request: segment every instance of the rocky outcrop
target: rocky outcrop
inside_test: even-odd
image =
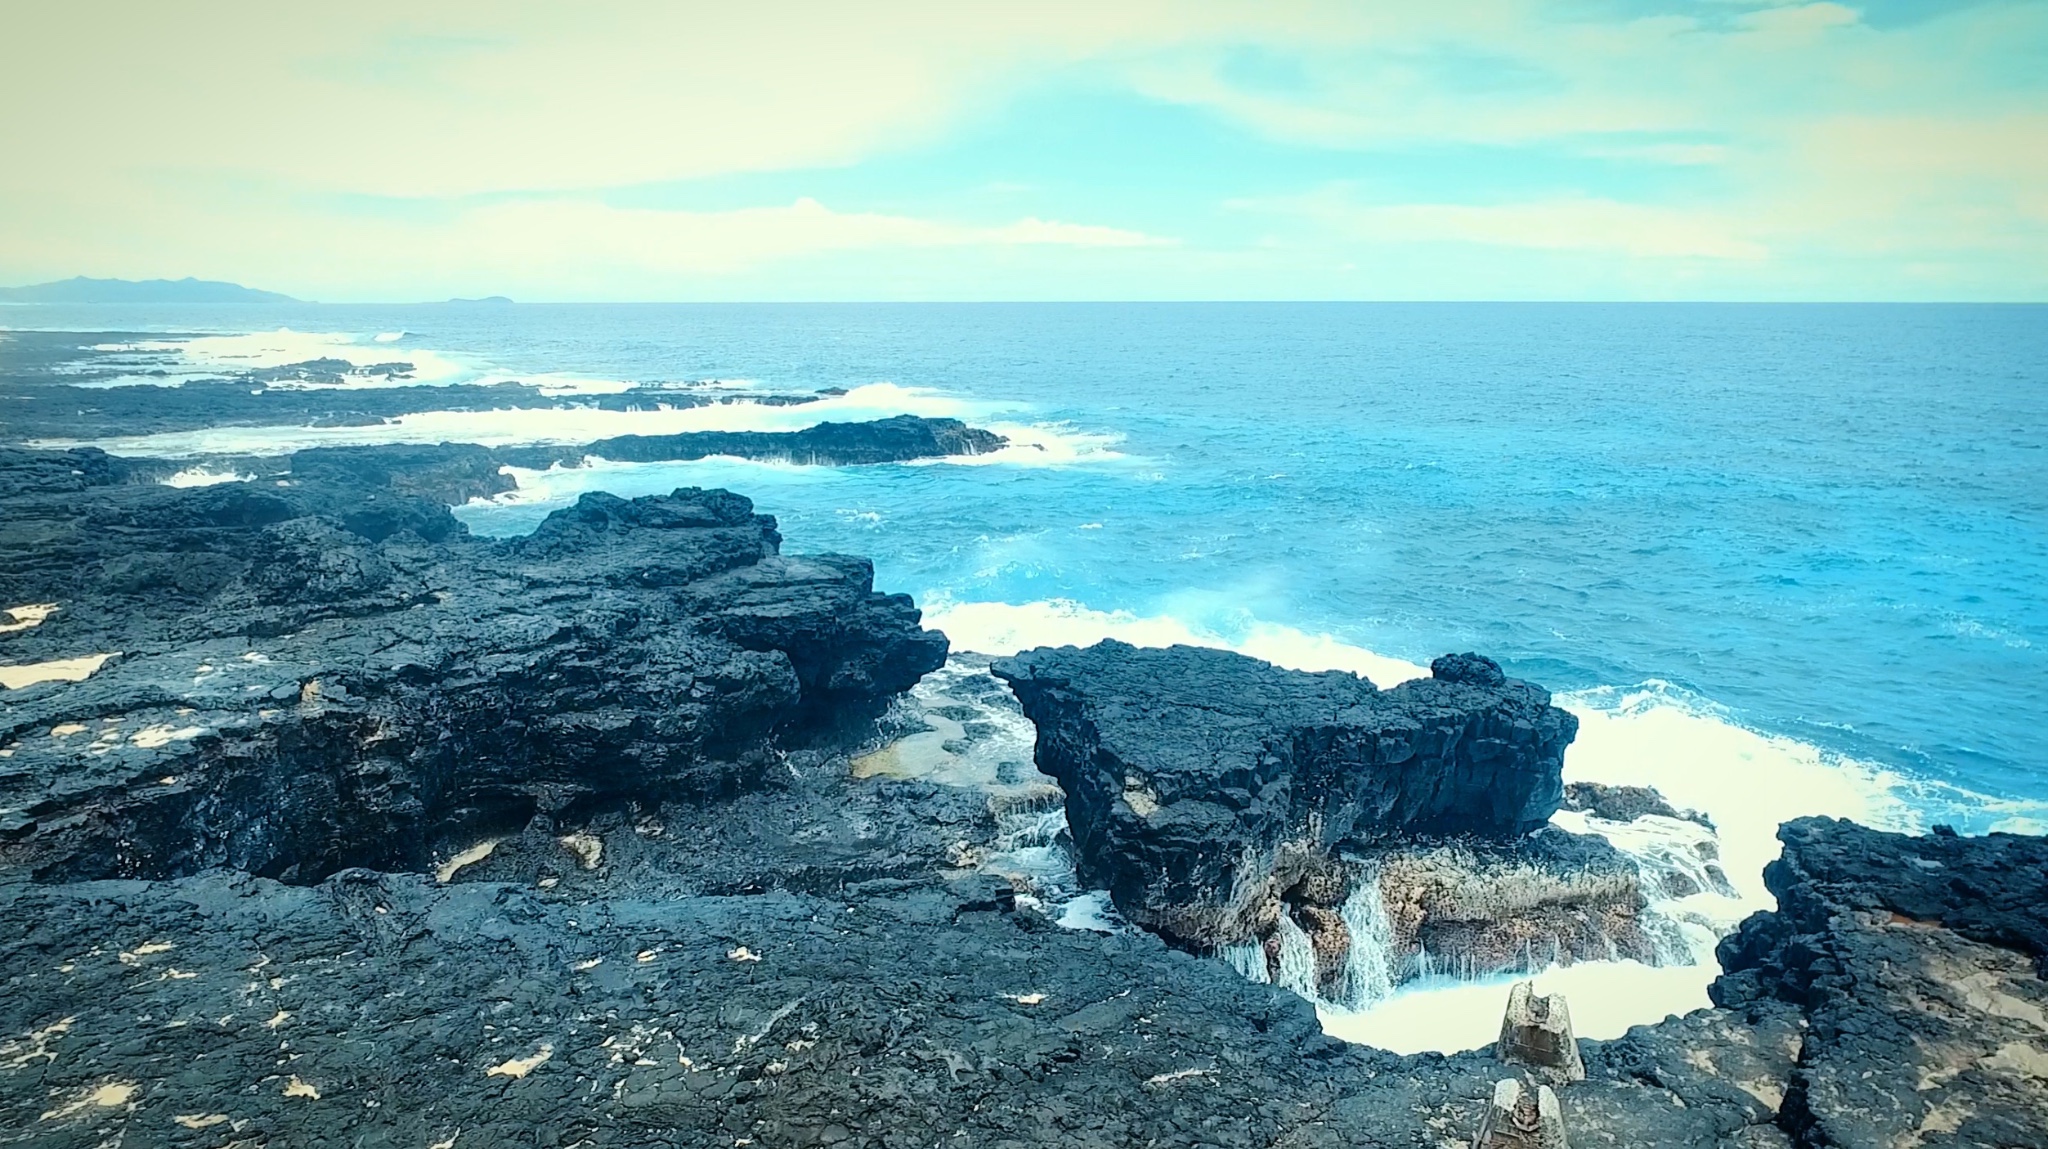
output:
[[[425,875],[342,871],[314,885],[289,885],[221,870],[172,880],[36,884],[1,874],[0,987],[0,1126],[41,1145],[211,1144],[210,1135],[306,1146],[516,1144],[841,1146],[874,1149],[962,1140],[1010,1149],[1158,1144],[1244,1149],[1432,1149],[1470,1141],[1503,1080],[1527,1068],[1493,1051],[1401,1057],[1325,1037],[1309,1004],[1135,932],[1106,935],[1057,928],[951,861],[957,842],[984,843],[992,828],[978,794],[917,781],[855,780],[823,755],[795,752],[788,783],[716,803],[652,802],[583,825],[598,849],[577,855],[541,834],[517,835],[443,883]],[[1787,1133],[1788,1088],[1811,1036],[1799,1005],[1767,997],[1638,1028],[1617,1042],[1578,1041],[1587,1077],[1554,1088],[1571,1143],[1701,1149],[1819,1149]],[[1981,1144],[2038,1145],[2040,1121]],[[1826,1144],[1889,1149],[1899,1141],[1850,1138]]]
[[[0,362],[0,385],[9,400],[0,416],[0,441],[81,440],[226,427],[371,426],[415,412],[571,408],[623,411],[702,406],[735,398],[735,393],[708,382],[643,384],[608,393],[563,395],[557,389],[524,383],[416,385],[415,366],[395,347],[393,361],[360,367],[338,359],[315,359],[280,366],[238,370],[223,368],[217,377],[191,377],[192,365],[179,355],[134,350],[137,345],[190,337],[172,333],[12,331]],[[820,395],[748,391],[745,400],[764,405],[797,405],[816,401]]]
[[[1473,1149],[1567,1149],[1568,1144],[1561,1107],[1555,1094],[1548,1085],[1526,1086],[1514,1078],[1498,1082],[1472,1143]]]
[[[91,446],[48,452],[0,447],[0,496],[158,480],[195,461],[269,485],[307,485],[315,491],[386,490],[451,505],[517,490],[519,484],[506,469],[578,465],[590,458],[629,462],[683,462],[718,456],[822,466],[855,466],[986,454],[1006,445],[1004,437],[951,419],[900,416],[858,423],[825,423],[789,432],[694,432],[663,436],[623,436],[585,444],[490,448],[474,444],[392,444],[301,449],[286,456],[217,455],[177,461],[117,457]]]
[[[1536,994],[1533,981],[1517,982],[1510,992],[1494,1054],[1505,1063],[1527,1067],[1527,1071],[1545,1082],[1560,1085],[1586,1078],[1581,1051],[1574,1035],[1567,1000],[1563,994]]]
[[[1648,901],[1637,864],[1602,839],[1548,827],[1512,843],[1421,844],[1370,851],[1358,864],[1384,907],[1390,976],[1395,983],[1430,975],[1475,979],[1581,962],[1624,958],[1650,964],[1691,961],[1681,940],[1670,935],[1670,926],[1647,912]]]
[[[405,483],[349,484],[335,467],[318,482],[279,487],[239,483],[190,490],[128,485],[16,496],[0,525],[0,602],[48,607],[39,624],[0,634],[0,659],[14,665],[109,655],[83,682],[45,681],[0,695],[0,862],[49,878],[162,877],[221,866],[306,882],[349,866],[423,870],[452,844],[624,800],[724,794],[757,785],[787,749],[840,737],[944,660],[945,637],[922,629],[909,598],[875,593],[867,561],[843,556],[782,556],[774,521],[737,494],[692,489],[630,501],[596,493],[553,515],[531,537],[500,542],[470,539],[441,503],[405,493]]]
[[[519,466],[540,467],[595,457],[618,462],[686,461],[718,455],[813,465],[862,465],[990,453],[1005,445],[1004,437],[953,419],[903,415],[860,423],[822,423],[794,432],[695,432],[658,436],[621,436],[572,447],[507,448],[497,452],[504,461]]]
[[[1126,917],[1184,943],[1210,948],[1268,935],[1285,902],[1327,906],[1344,897],[1342,875],[1332,866],[1340,843],[1455,836],[1508,841],[1541,826],[1559,802],[1561,758],[1577,724],[1539,688],[1506,678],[1493,662],[1470,655],[1439,659],[1432,677],[1383,691],[1354,674],[1290,672],[1231,652],[1187,647],[1152,650],[1109,641],[1087,648],[1042,648],[994,664],[1038,729],[1036,764],[1063,785],[1082,880],[1105,888]]]
[[[1583,813],[1609,821],[1626,822],[1653,816],[1688,821],[1712,829],[1711,821],[1697,811],[1676,809],[1657,789],[1649,787],[1580,782],[1572,782],[1565,785],[1561,809]]]
[[[1796,1005],[1807,1020],[1801,1053],[1785,1092],[1782,1123],[1804,1146],[2048,1145],[2048,898],[2048,839],[2014,835],[1905,837],[1826,818],[1808,818],[1781,827],[1782,855],[1764,875],[1780,907],[1752,917],[1718,949],[1725,972],[1711,992],[1721,1006],[1754,1011],[1778,1000]]]
[[[381,488],[456,506],[476,498],[485,498],[517,489],[517,482],[503,471],[504,461],[488,448],[470,444],[444,444],[434,445],[388,445],[302,449],[289,456],[287,469],[264,477],[318,487]],[[252,473],[262,465],[249,459]]]

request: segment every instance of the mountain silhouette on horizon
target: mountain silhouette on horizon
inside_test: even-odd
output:
[[[175,280],[157,279],[149,280],[99,279],[80,276],[71,279],[9,288],[0,288],[0,302],[40,303],[288,303],[300,301],[288,295],[254,289],[230,282],[201,280],[191,277]]]

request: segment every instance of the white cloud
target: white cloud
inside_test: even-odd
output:
[[[1094,289],[1106,260],[1155,273],[1141,295],[1228,294],[1251,282],[1264,253],[1422,237],[1502,251],[1603,253],[1622,276],[1633,262],[1761,266],[1793,274],[1852,256],[1857,290],[1881,290],[1887,258],[1967,281],[1973,265],[2009,294],[2048,291],[2042,77],[2026,65],[2048,38],[2043,4],[1978,4],[1907,26],[1873,28],[1840,2],[1722,6],[1719,19],[1565,17],[1537,0],[1437,0],[1431,4],[1236,0],[1043,0],[1039,3],[621,0],[573,6],[473,1],[364,0],[341,8],[211,0],[183,6],[80,0],[12,11],[0,55],[0,281],[95,274],[205,274],[331,297],[424,294],[415,284],[616,298],[630,291],[712,293],[711,280],[848,252],[958,253],[958,283],[1004,260],[1071,261],[1067,282]],[[1202,109],[1278,141],[1346,151],[1400,187],[1400,152],[1469,148],[1488,157],[1470,187],[1439,197],[1407,192],[1294,217],[1325,232],[1265,248],[1117,212],[1118,229],[1085,222],[1089,211],[1040,206],[1059,187],[1021,157],[1004,219],[990,224],[829,209],[803,201],[695,214],[604,207],[597,190],[726,174],[855,165],[888,154],[915,165],[917,149],[967,130],[1022,91],[1091,84]],[[1634,183],[1592,175],[1567,195],[1543,163],[1591,157],[1660,170]],[[1276,56],[1302,82],[1273,88],[1238,82],[1230,60],[1248,47]],[[987,203],[961,188],[956,215],[986,220]]]
[[[236,276],[318,298],[346,298],[357,293],[346,277],[365,252],[376,252],[378,276],[422,298],[489,291],[543,298],[677,298],[702,296],[705,282],[777,264],[848,252],[896,253],[953,249],[1104,249],[1171,248],[1180,241],[1119,228],[1026,217],[998,224],[976,224],[892,214],[836,211],[808,196],[787,205],[716,211],[681,211],[623,208],[579,198],[524,199],[471,207],[425,221],[365,215],[327,217],[316,230],[289,213],[275,210],[210,211],[203,203],[165,203],[154,216],[100,230],[91,249],[29,232],[7,236],[0,258],[29,262],[71,258],[88,273],[169,274],[179,268],[237,267]],[[131,253],[145,248],[155,262],[140,268]],[[163,223],[175,216],[181,225],[162,235]],[[322,269],[338,269],[341,279],[324,279]]]
[[[1793,42],[1806,40],[1829,29],[1856,24],[1860,21],[1860,13],[1854,9],[1832,1],[1767,8],[1745,14],[1741,19],[1742,26],[1781,42]]]
[[[1496,247],[1616,253],[1639,258],[1664,259],[1763,260],[1770,252],[1731,221],[1714,212],[1657,207],[1593,198],[1568,198],[1488,205],[1436,203],[1366,204],[1357,202],[1341,189],[1328,189],[1308,196],[1244,203],[1239,206],[1304,217],[1352,240],[1376,244],[1463,243]]]
[[[506,266],[605,264],[661,273],[702,274],[742,269],[779,259],[845,250],[1036,245],[1087,247],[1171,246],[1172,240],[1116,228],[1027,218],[990,227],[898,215],[835,211],[808,196],[785,206],[702,212],[618,208],[592,202],[556,200],[521,201],[476,209],[433,231],[431,240],[445,258],[502,260]]]

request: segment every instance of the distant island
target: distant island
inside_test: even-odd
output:
[[[452,298],[445,301],[449,304],[510,304],[514,302],[511,298],[499,295],[477,298]]]
[[[71,279],[11,288],[0,288],[0,301],[24,303],[292,303],[301,301],[287,295],[253,289],[229,282],[200,280],[192,277],[176,280],[157,279],[141,281],[76,277]]]

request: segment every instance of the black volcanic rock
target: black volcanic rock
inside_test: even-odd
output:
[[[0,501],[24,494],[53,495],[96,487],[149,480],[171,472],[175,468],[156,460],[131,459],[111,455],[97,448],[82,448],[60,451],[31,450],[0,446]]]
[[[2048,838],[2015,835],[1906,837],[1827,818],[1805,818],[1781,826],[1782,856],[1765,871],[1780,908],[1752,916],[1718,948],[1726,972],[1711,989],[1722,1006],[1753,1009],[1778,999],[1801,1007],[1809,1023],[1786,1099],[1783,1121],[1803,1145],[2048,1145],[2048,908]]]
[[[1,527],[0,602],[58,605],[40,625],[0,636],[7,664],[114,654],[84,682],[46,682],[0,693],[0,807],[16,812],[0,861],[51,877],[170,876],[219,865],[306,881],[354,864],[420,870],[444,842],[621,799],[722,794],[758,784],[783,749],[837,736],[944,661],[945,637],[923,629],[908,597],[875,594],[865,559],[781,556],[775,524],[739,495],[694,489],[629,501],[595,493],[552,517],[530,539],[471,540],[440,503],[374,486],[230,484],[188,490],[127,485],[12,499]]]
[[[1687,821],[1710,828],[1712,824],[1706,816],[1695,811],[1678,809],[1652,787],[1581,782],[1566,783],[1562,808],[1611,821],[1627,822],[1648,816],[1657,816]]]
[[[812,404],[844,389],[806,393],[736,392],[706,381],[650,382],[596,394],[564,394],[544,386],[517,382],[413,385],[414,364],[401,359],[362,366],[331,357],[245,370],[223,369],[219,378],[191,376],[191,365],[159,353],[138,353],[120,348],[165,340],[164,333],[11,332],[0,348],[0,445],[69,445],[101,439],[217,428],[369,427],[413,413],[559,409],[625,412],[688,408],[737,401],[768,408]],[[1003,445],[1002,437],[952,420],[905,416],[862,423],[828,423],[794,432],[692,432],[675,435],[619,436],[592,444],[505,448],[502,461],[537,468],[594,454],[621,461],[688,460],[714,454],[823,463],[871,463],[987,452]],[[175,385],[137,384],[138,377]]]
[[[501,471],[504,463],[487,448],[471,444],[442,444],[432,446],[403,444],[302,449],[290,455],[288,472],[293,482],[385,488],[456,506],[475,498],[485,498],[517,489],[516,481]]]
[[[50,1146],[732,1146],[853,1149],[1203,1146],[1218,1149],[1436,1149],[1466,1143],[1496,1081],[1518,1071],[1487,1052],[1403,1057],[1325,1037],[1308,1002],[1142,933],[1059,929],[1002,867],[1017,809],[976,787],[857,774],[845,733],[945,652],[905,598],[874,594],[863,559],[782,556],[774,522],[727,491],[581,500],[524,540],[471,539],[445,505],[492,481],[492,460],[461,446],[311,455],[304,470],[190,491],[152,484],[176,464],[79,452],[0,452],[0,667],[112,654],[87,678],[0,691],[0,1140]],[[2048,843],[2011,836],[1916,839],[1816,819],[1791,825],[1770,879],[1781,905],[1728,942],[1714,1007],[1580,1046],[1588,1077],[1559,1090],[1572,1144],[1713,1149],[2048,1146],[2048,996],[2043,990]],[[1618,935],[1632,895],[1610,847],[1552,830],[1514,832],[1557,796],[1499,764],[1570,740],[1570,724],[1484,659],[1439,659],[1434,681],[1383,692],[1344,677],[1201,670],[1205,695],[1122,670],[1132,707],[1047,680],[1040,692],[1075,696],[1058,746],[1092,746],[1074,775],[1159,766],[1108,804],[1157,804],[1176,763],[1226,763],[1257,790],[1189,785],[1187,827],[1205,802],[1253,827],[1368,799],[1338,857],[1282,850],[1299,875],[1266,906],[1316,927],[1361,867],[1377,873],[1396,946],[1503,953],[1545,929],[1567,946]],[[1451,788],[1505,776],[1508,795],[1468,812],[1486,831],[1411,842],[1411,829],[1447,820],[1401,788],[1347,790],[1355,775],[1404,777],[1432,754]],[[1181,864],[1198,839],[1125,837],[1139,857]],[[180,388],[174,419],[203,419],[204,394]],[[41,334],[16,333],[0,388]],[[1194,740],[1148,746],[1148,730]]]
[[[620,462],[684,461],[719,455],[816,465],[859,465],[989,453],[1005,445],[1003,436],[967,425],[956,419],[903,415],[860,423],[825,422],[794,432],[692,432],[659,436],[627,435],[572,447],[504,448],[497,453],[504,461],[522,466],[536,467],[593,456]]]
[[[1562,754],[1576,732],[1576,718],[1553,707],[1542,689],[1505,678],[1491,661],[1467,655],[1440,662],[1446,676],[1407,683],[1385,692],[1353,674],[1292,672],[1230,652],[1179,646],[1159,651],[1108,641],[1089,648],[1041,648],[994,664],[1038,729],[1037,764],[1063,786],[1082,879],[1108,889],[1117,907],[1133,920],[1186,942],[1216,946],[1261,934],[1297,883],[1319,881],[1340,841],[1425,836],[1512,839],[1542,825],[1559,804]]]

